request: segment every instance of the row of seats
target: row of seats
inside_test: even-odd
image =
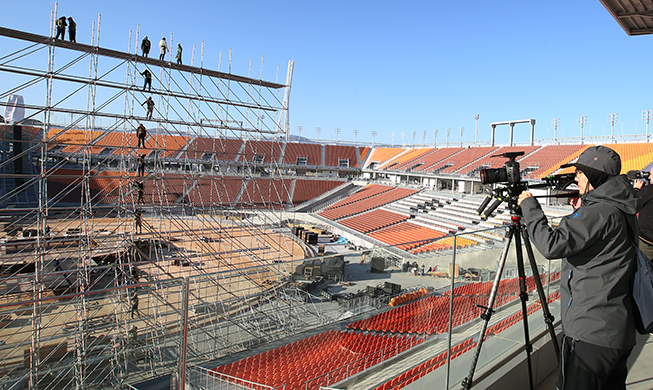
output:
[[[447,237],[441,240],[427,244],[411,251],[414,254],[418,254],[444,250],[451,249],[453,246],[453,237]],[[477,245],[477,242],[464,237],[457,237],[456,242],[456,248],[465,248]]]
[[[392,379],[374,388],[374,390],[397,390],[407,386],[417,380],[437,369],[447,363],[447,350],[430,359],[406,371]],[[450,359],[452,360],[460,356],[470,350],[476,347],[477,343],[473,341],[473,338],[469,338],[451,348],[450,355]]]
[[[369,198],[364,201],[359,201],[346,206],[320,212],[319,215],[332,220],[336,220],[374,209],[408,196],[417,192],[416,190],[401,188],[394,188],[390,190]]]
[[[382,362],[422,342],[424,339],[411,336],[391,335],[391,336],[331,330],[243,359],[211,369],[213,375],[229,382],[235,382],[239,379],[276,388],[297,389],[313,388],[339,381]]]
[[[496,169],[504,166],[505,162],[509,159],[502,157],[491,157],[493,156],[520,151],[524,151],[524,155],[526,156],[540,148],[540,146],[522,146],[520,147],[503,147],[473,162],[462,169],[455,171],[458,174],[467,174],[483,167]],[[516,158],[516,161],[520,161],[523,156]]]
[[[275,388],[296,389],[318,388],[331,385],[378,364],[423,342],[423,337],[408,336],[408,334],[428,334],[441,333],[448,330],[449,299],[447,295],[428,297],[349,324],[348,331],[330,330],[256,355],[214,368],[211,374],[226,382],[251,386],[263,385]],[[454,289],[454,310],[452,327],[457,327],[479,316],[481,310],[475,305],[487,303],[477,299],[491,282],[462,285]],[[438,368],[445,363],[447,355],[446,351],[381,385],[377,389],[398,389]],[[472,337],[452,347],[450,352],[452,360],[477,346]],[[516,317],[512,316],[489,329],[496,331],[512,322]],[[529,314],[538,309],[536,305],[530,305]],[[517,278],[506,281],[505,285],[513,285]],[[399,333],[391,335],[369,332]],[[550,303],[557,295],[551,294]]]
[[[134,205],[138,203],[138,193],[134,184],[135,180],[142,180],[144,185],[142,203],[147,204],[158,204],[171,205],[176,202],[202,207],[217,206],[234,206],[237,195],[242,191],[238,204],[247,207],[259,207],[282,208],[286,206],[289,199],[292,179],[251,178],[243,189],[243,178],[235,176],[207,176],[201,177],[176,174],[148,174],[144,177],[138,177],[135,172],[106,171],[91,171],[89,183],[93,203],[121,203]],[[82,195],[81,184],[83,180],[82,169],[59,168],[48,172],[48,193],[50,198],[58,202],[79,203]],[[344,183],[343,181],[302,180],[297,179],[292,204],[300,204]]]
[[[372,150],[372,153],[369,159],[369,162],[372,163],[385,164],[388,160],[392,159],[400,153],[406,150],[403,148],[381,148],[377,147]]]
[[[402,222],[380,230],[369,233],[370,237],[390,245],[396,245],[398,249],[409,250],[424,245],[427,241],[437,239],[444,236],[445,234],[441,232],[418,225],[408,222]]]
[[[351,195],[343,199],[324,209],[326,211],[334,209],[348,205],[371,197],[390,190],[395,187],[373,184],[368,184],[368,185]]]
[[[561,164],[572,160],[590,145],[547,145],[542,147],[538,146],[507,147],[433,148],[374,148],[370,161],[380,163],[381,167],[396,170],[412,169],[416,171],[467,174],[484,166],[495,168],[502,166],[505,159],[489,156],[510,151],[525,151],[527,156],[518,159],[523,170],[529,168],[524,178],[541,178],[555,172]],[[147,135],[145,148],[134,149],[137,142],[135,132],[113,132],[52,128],[47,135],[50,150],[66,153],[79,153],[87,144],[89,153],[119,156],[123,155],[142,154],[149,156],[157,151],[162,157],[198,159],[216,159],[220,161],[233,161],[241,148],[243,140],[220,137],[197,137],[192,139],[188,136],[164,134]],[[642,169],[650,164],[653,157],[653,143],[618,144],[607,144],[622,156],[623,172]],[[266,163],[278,163],[284,143],[264,140],[248,140],[242,150],[239,161],[258,161]],[[285,143],[286,150],[283,163],[297,164],[297,157],[308,157],[307,165],[322,165],[322,144]],[[324,145],[324,166],[340,166],[340,159],[347,159],[351,168],[359,166],[355,147],[338,145]],[[39,141],[38,128],[24,127],[33,134],[30,138]]]
[[[380,332],[423,334],[439,334],[447,331],[449,324],[449,298],[445,296],[431,296],[426,298],[406,304],[395,309],[349,324],[346,328]],[[453,328],[468,322],[480,315],[480,309],[474,305],[476,303],[469,297],[454,297],[454,311],[452,317],[452,324]]]
[[[511,326],[523,320],[523,315],[521,311],[516,313],[497,323],[487,329],[486,335],[492,334],[497,335]],[[530,315],[542,308],[541,302],[537,302],[532,304],[527,307],[527,314]],[[560,294],[558,290],[550,295],[549,293],[548,304],[560,298]]]
[[[380,167],[394,170],[404,170],[408,167],[412,166],[416,161],[433,152],[435,150],[431,148],[419,148],[417,149],[412,149],[393,160],[386,165]]]
[[[133,153],[151,155],[156,149],[164,157],[178,157],[182,159],[200,159],[226,161],[234,161],[238,154],[244,141],[240,139],[235,139],[223,137],[197,137],[192,139],[187,136],[163,134],[157,134],[147,135],[144,148],[133,149],[137,146],[136,132],[107,132],[98,130],[90,131],[75,129],[64,130],[59,128],[49,130],[48,136],[50,140],[49,149],[67,153],[77,153],[87,145],[91,145],[89,149],[91,154],[123,155],[129,155]],[[262,140],[249,140],[246,144],[241,153],[239,160],[243,161],[269,163],[278,163],[281,155],[282,143]],[[285,143],[285,149],[283,163],[295,165],[298,157],[307,157],[306,165],[322,165],[322,145],[318,144],[298,143]],[[324,165],[336,167],[340,166],[340,160],[348,160],[348,167],[358,167],[358,159],[356,155],[356,147],[340,145],[324,145],[325,156]]]
[[[568,160],[577,156],[587,147],[582,145],[547,145],[528,156],[526,156],[520,160],[520,170],[531,168],[529,173],[523,176],[527,179],[534,179],[544,177],[556,170],[561,165],[563,160]]]
[[[298,180],[296,182],[293,197],[293,204],[300,204],[306,202],[335,188],[344,183],[343,181],[329,180]]]
[[[199,137],[192,140],[186,149],[179,158],[198,159],[204,159],[209,160],[213,158],[220,161],[233,161],[236,157],[242,145],[243,141],[239,139],[219,138],[205,138]]]
[[[348,160],[349,164],[349,167],[358,167],[358,159],[356,155],[355,147],[350,146],[336,145],[324,145],[324,166],[339,166],[340,160]],[[361,149],[361,155],[363,152]]]
[[[370,212],[358,215],[339,221],[340,224],[365,234],[400,222],[406,221],[409,217],[408,215],[404,215],[381,209],[377,209]]]
[[[284,164],[296,164],[298,157],[307,157],[306,165],[317,166],[322,165],[322,160],[321,145],[317,144],[291,143],[287,143],[284,154],[283,161]]]
[[[431,172],[436,171],[439,173],[453,173],[474,161],[482,157],[494,152],[499,148],[496,147],[480,147],[476,148],[470,148],[466,149],[461,152],[450,157],[433,166],[429,171]]]
[[[444,148],[438,149],[433,152],[418,159],[410,166],[406,165],[407,169],[410,169],[413,171],[423,172],[429,172],[431,167],[441,161],[445,159],[458,153],[464,149],[460,147],[454,148]],[[422,164],[417,167],[411,169],[411,167],[417,164]]]
[[[449,291],[441,296],[432,296],[400,306],[392,310],[348,324],[347,328],[368,331],[385,332],[430,334],[443,332],[447,330],[449,313]],[[475,318],[480,314],[480,309],[475,305],[487,306],[489,296],[494,282],[482,282],[465,284],[454,289],[454,311],[453,316],[454,320],[453,328]],[[496,296],[494,307],[499,307],[519,297],[519,278],[501,280]],[[535,288],[534,279],[531,275],[526,281],[527,291],[531,293]],[[539,275],[544,285],[548,279],[547,275]],[[552,274],[553,280],[560,277],[560,272]]]
[[[290,188],[292,180],[288,179],[280,179],[258,178],[255,180],[249,180],[238,202],[244,206],[255,207],[270,208],[279,209],[284,208],[288,201]]]

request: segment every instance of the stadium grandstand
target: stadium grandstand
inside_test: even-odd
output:
[[[0,129],[0,289],[0,389],[343,389],[460,388],[484,323],[481,315],[491,296],[494,300],[475,380],[479,388],[515,388],[510,370],[523,370],[523,323],[516,253],[509,251],[504,272],[497,277],[497,262],[507,244],[506,229],[514,217],[505,203],[485,219],[477,211],[493,186],[481,183],[481,170],[501,168],[507,159],[494,156],[518,151],[521,180],[537,185],[550,176],[569,172],[558,167],[575,160],[589,145],[608,144],[622,156],[622,172],[652,169],[653,144],[642,140],[576,139],[563,144],[536,141],[529,145],[389,146],[289,138],[288,104],[293,68],[291,61],[283,84],[175,63],[0,27],[0,40],[24,47],[5,55],[0,77],[14,77],[11,88],[0,92],[0,104],[5,110]],[[530,299],[527,311],[540,382],[557,367],[543,315],[543,300],[553,313],[559,313],[560,263],[535,254],[536,269],[526,269],[525,293]],[[564,200],[546,199],[543,210],[555,222],[570,211]],[[155,76],[151,93],[140,92],[135,74],[147,67]],[[43,102],[22,102],[36,88],[47,91]],[[151,95],[156,103],[151,119],[141,104]],[[95,79],[90,83],[87,64],[78,64],[79,55],[90,58]],[[560,190],[544,186],[537,194],[550,195]],[[141,141],[135,130],[141,122],[147,130]],[[539,279],[546,295],[537,297],[536,284]],[[50,72],[57,51],[57,71]]]

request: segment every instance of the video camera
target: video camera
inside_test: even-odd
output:
[[[650,171],[644,171],[632,170],[627,172],[627,178],[631,180],[649,180],[650,175]]]
[[[516,158],[525,154],[522,150],[517,152],[507,152],[502,154],[490,156],[493,157],[504,157],[509,159],[502,168],[486,168],[481,170],[480,175],[482,184],[491,184],[504,182],[513,184],[521,182],[520,170],[520,166],[516,159]]]
[[[564,190],[571,184],[575,182],[575,173],[554,175],[544,178],[544,183],[532,184],[521,180],[520,166],[516,158],[525,154],[522,150],[516,152],[508,152],[490,157],[503,157],[509,159],[502,168],[486,168],[481,170],[480,175],[482,184],[489,184],[502,183],[506,185],[498,187],[481,203],[477,211],[483,220],[487,219],[496,209],[504,201],[508,202],[510,210],[517,214],[521,214],[517,202],[519,195],[524,191],[533,188],[544,188],[549,187],[555,190]],[[557,198],[571,197],[578,196],[576,191],[569,191],[569,192],[547,195],[542,197]],[[486,207],[493,198],[496,200],[486,211]]]

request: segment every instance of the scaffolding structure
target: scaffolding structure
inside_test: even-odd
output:
[[[183,389],[186,367],[266,343],[333,320],[303,292],[289,287],[286,277],[304,257],[303,248],[290,237],[285,221],[283,194],[289,191],[279,159],[261,160],[282,150],[288,130],[288,107],[293,61],[289,62],[285,84],[207,69],[203,65],[203,46],[196,66],[194,47],[190,66],[140,55],[136,49],[122,52],[101,47],[99,17],[89,46],[0,27],[3,51],[0,55],[0,105],[8,107],[10,95],[44,96],[43,103],[26,102],[24,118],[2,125],[0,172],[0,289],[0,344],[0,389],[124,388],[154,378]],[[146,68],[152,76],[152,90],[144,91],[142,76]],[[144,123],[148,139],[139,140],[134,131]],[[155,100],[150,117],[145,100]],[[221,159],[219,155],[232,153],[233,159]]]

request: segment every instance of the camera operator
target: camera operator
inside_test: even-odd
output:
[[[639,233],[640,243],[639,247],[649,259],[653,259],[653,186],[647,185],[647,181],[643,179],[639,179],[634,181],[634,187],[637,192],[637,196],[641,199],[642,208],[639,213]]]
[[[563,258],[561,276],[561,308],[563,339],[557,388],[565,390],[594,389],[624,389],[627,372],[627,359],[635,344],[635,325],[629,281],[634,272],[636,249],[633,243],[637,236],[637,218],[636,213],[639,209],[639,201],[631,184],[625,175],[620,175],[621,163],[619,155],[612,149],[602,146],[594,146],[585,150],[574,164],[566,164],[560,167],[576,166],[576,178],[581,196],[580,201],[575,204],[573,213],[563,218],[558,227],[551,227],[538,202],[529,192],[521,192],[517,203],[522,208],[524,222],[534,245],[548,259]]]

